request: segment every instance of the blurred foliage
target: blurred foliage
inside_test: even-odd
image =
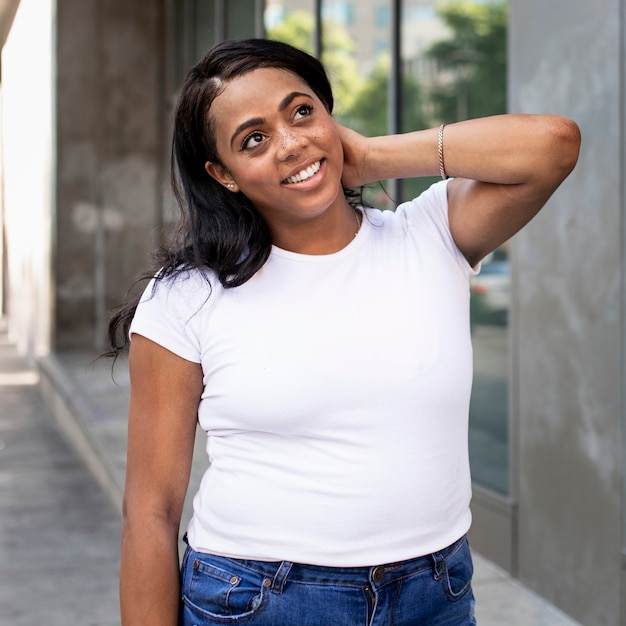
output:
[[[386,135],[388,131],[388,108],[387,104],[390,60],[387,52],[380,55],[372,72],[355,98],[352,106],[349,111],[348,124],[360,133],[370,136]],[[426,127],[426,121],[422,107],[421,89],[419,83],[411,75],[405,75],[402,82],[403,116],[403,127],[410,129],[420,129]]]
[[[402,128],[408,131],[460,120],[497,114],[506,112],[507,76],[507,31],[508,9],[506,0],[494,0],[485,3],[468,0],[441,0],[437,6],[437,13],[449,30],[449,37],[436,42],[425,53],[425,58],[431,60],[436,68],[435,73],[420,77],[403,70],[402,95]],[[332,20],[323,20],[323,60],[335,94],[335,116],[342,123],[367,136],[382,135],[388,133],[388,88],[390,60],[388,51],[380,54],[368,76],[361,76],[355,54],[355,42],[343,26]],[[280,24],[268,30],[268,38],[284,41],[314,54],[315,17],[311,12],[295,10],[288,13]],[[413,198],[438,178],[405,179],[403,186],[403,198]],[[378,186],[366,192],[380,204],[388,204],[383,187]]]
[[[267,30],[266,36],[270,39],[287,43],[304,51],[310,54],[314,54],[314,41],[315,19],[312,13],[305,11],[291,11],[283,21],[277,25]]]
[[[332,85],[335,102],[334,114],[340,119],[344,118],[352,108],[355,99],[362,89],[362,82],[355,57],[355,43],[346,30],[337,22],[330,20],[324,20],[323,27],[323,47],[322,60]],[[291,11],[282,23],[268,30],[267,34],[268,38],[288,43],[314,55],[314,42],[315,20],[312,13],[304,11]]]
[[[440,78],[431,90],[430,97],[438,121],[450,122],[502,113],[506,112],[507,106],[506,98],[507,38],[508,7],[506,0],[499,0],[487,3],[479,3],[466,0],[450,0],[439,4],[438,14],[451,31],[451,38],[434,43],[426,53],[438,66]]]
[[[502,113],[506,111],[507,32],[508,8],[506,0],[494,0],[486,3],[467,0],[441,0],[437,7],[438,15],[448,28],[451,37],[436,42],[424,54],[438,67],[434,78],[428,78],[425,85],[420,85],[417,78],[405,73],[403,81],[403,128],[408,130],[424,128],[430,125]],[[336,101],[335,115],[344,123],[369,136],[387,133],[387,88],[390,63],[388,53],[381,53],[368,77],[361,77],[355,56],[355,43],[343,26],[332,20],[323,20],[323,50],[322,59],[332,83]],[[268,30],[268,37],[286,42],[314,54],[315,17],[310,11],[294,10],[278,25]]]

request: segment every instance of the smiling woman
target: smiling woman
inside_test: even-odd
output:
[[[114,355],[130,343],[131,388],[120,585],[123,626],[247,623],[265,626],[351,625],[381,622],[408,625],[475,624],[471,558],[466,537],[470,522],[471,485],[467,445],[472,363],[469,316],[470,281],[481,259],[507,240],[534,216],[577,162],[579,131],[571,120],[553,116],[500,116],[398,135],[366,138],[338,124],[332,117],[333,97],[323,67],[315,58],[285,44],[257,39],[219,43],[189,72],[176,109],[173,149],[173,184],[182,211],[178,227],[142,297],[125,305],[111,320],[110,333]],[[447,178],[393,212],[352,204],[346,191],[376,180],[439,174]],[[183,502],[188,483],[196,423],[207,433],[207,469],[194,501],[180,579],[177,540]]]
[[[343,151],[338,129],[328,109],[307,83],[297,75],[275,68],[259,68],[231,80],[213,102],[211,114],[216,134],[216,159],[207,161],[205,165],[208,174],[232,192],[244,194],[252,202],[269,226],[274,244],[289,251],[323,254],[339,251],[352,238],[354,227],[353,211],[342,192]]]

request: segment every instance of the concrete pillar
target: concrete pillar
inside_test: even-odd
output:
[[[579,166],[542,212],[513,242],[514,265],[513,348],[516,375],[513,380],[515,436],[518,472],[515,492],[519,506],[518,562],[520,579],[584,624],[599,626],[619,623],[619,591],[622,526],[620,417],[622,410],[623,309],[622,224],[624,212],[624,147],[623,4],[620,0],[510,0],[510,111],[515,112],[548,112],[569,115],[579,123],[584,138]]]
[[[148,266],[150,252],[158,242],[162,212],[163,156],[166,93],[164,83],[167,71],[164,0],[144,0],[137,2],[122,0],[57,0],[57,130],[58,164],[56,237],[56,305],[54,347],[60,350],[90,346],[102,349],[109,309],[120,302],[133,278]]]

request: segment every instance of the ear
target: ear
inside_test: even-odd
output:
[[[238,192],[239,189],[229,171],[220,164],[215,162],[207,161],[205,164],[205,169],[207,173],[219,183],[228,189],[229,191]]]

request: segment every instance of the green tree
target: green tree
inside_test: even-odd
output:
[[[348,122],[351,127],[363,134],[369,136],[375,136],[387,134],[388,130],[388,109],[387,105],[390,61],[388,54],[381,54],[371,74],[356,97],[348,116]],[[422,107],[421,92],[420,87],[416,80],[409,75],[404,75],[402,82],[402,103],[403,127],[407,130],[417,130],[425,127],[426,122]]]
[[[452,33],[451,38],[434,43],[425,54],[435,61],[440,71],[439,78],[431,89],[431,99],[437,120],[446,122],[492,115],[506,112],[507,105],[506,98],[507,30],[508,8],[505,0],[481,3],[464,0],[451,0],[441,4],[437,11]]]
[[[304,11],[293,11],[288,13],[287,17],[282,22],[267,30],[267,37],[270,39],[287,43],[313,55],[314,49],[314,38],[315,22],[314,17],[311,13]]]
[[[343,120],[353,104],[355,98],[361,88],[362,82],[355,57],[355,44],[345,29],[335,21],[329,20],[324,20],[322,31],[323,35],[323,47],[321,60],[325,67],[332,85],[335,102],[334,113],[339,120]],[[313,55],[314,49],[314,42],[315,20],[312,13],[304,11],[291,11],[283,22],[268,30],[267,34],[268,38],[286,42]]]

